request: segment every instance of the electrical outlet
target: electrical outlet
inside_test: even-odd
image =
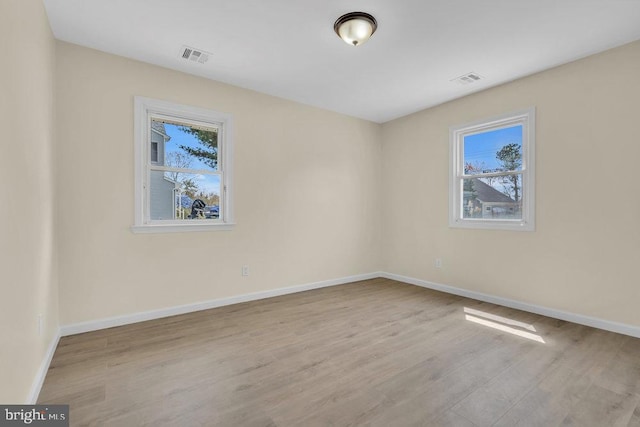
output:
[[[436,258],[435,261],[435,267],[438,268],[442,268],[442,259],[440,258]]]
[[[249,276],[249,266],[247,265],[243,265],[241,271],[242,276]]]

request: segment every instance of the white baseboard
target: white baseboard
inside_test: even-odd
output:
[[[44,358],[33,382],[27,400],[26,404],[36,404],[39,395],[51,362],[61,336],[60,334],[60,330],[58,327],[51,341]]]
[[[362,274],[289,287],[281,288],[218,299],[148,311],[85,322],[60,326],[60,336],[66,336],[124,325],[198,311],[245,302],[257,300],[337,285],[380,277],[380,273],[374,273]]]
[[[252,293],[207,301],[126,315],[61,326],[56,343],[60,336],[66,336],[166,317],[267,298],[343,284],[382,277],[401,282],[435,290],[508,307],[609,331],[640,338],[640,327],[601,319],[500,297],[419,279],[386,272],[374,272],[307,284]],[[48,356],[50,360],[55,350],[55,345],[53,345]],[[44,368],[42,379],[47,372]]]
[[[508,307],[566,321],[609,331],[640,338],[640,327],[629,325],[564,311],[522,302],[464,289],[391,273],[381,272],[380,277],[439,291]]]

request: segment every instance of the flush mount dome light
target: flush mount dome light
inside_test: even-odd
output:
[[[358,46],[366,42],[373,34],[377,28],[377,21],[372,15],[362,12],[351,12],[339,17],[334,24],[334,29],[338,36],[348,44],[355,46]]]

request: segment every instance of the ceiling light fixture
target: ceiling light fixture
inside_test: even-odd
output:
[[[355,46],[358,46],[366,42],[373,34],[377,28],[377,21],[372,15],[362,12],[351,12],[339,17],[334,24],[334,29],[338,36],[348,44]]]

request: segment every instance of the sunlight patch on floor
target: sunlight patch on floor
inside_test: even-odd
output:
[[[532,332],[537,332],[534,326],[529,324],[500,316],[469,308],[464,307],[465,317],[466,320],[485,326],[535,341],[542,343],[545,343],[544,339],[539,335]]]

